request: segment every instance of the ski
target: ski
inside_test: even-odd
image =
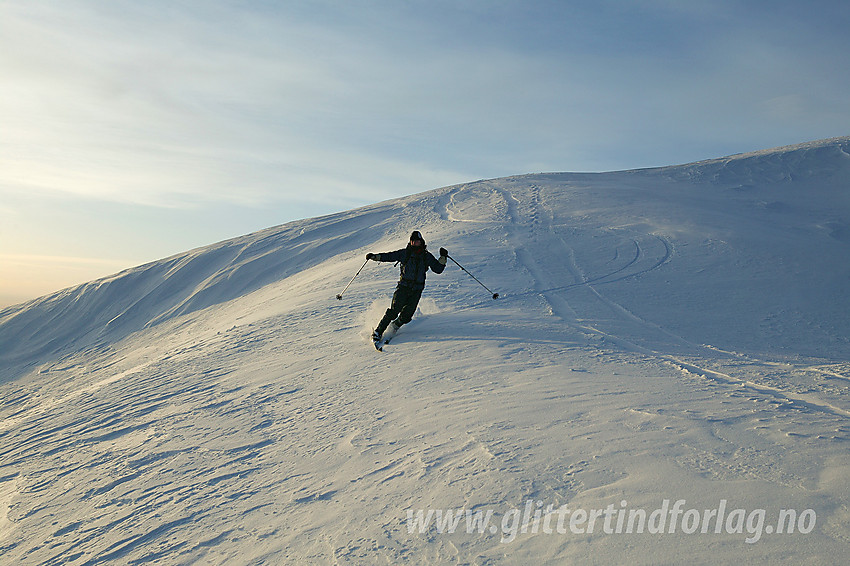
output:
[[[382,336],[377,338],[375,334],[370,338],[376,350],[383,351],[383,347],[388,341],[387,337]]]
[[[389,329],[381,338],[375,339],[373,335],[372,341],[377,351],[383,351],[383,346],[389,344],[391,340],[396,336],[397,330]]]

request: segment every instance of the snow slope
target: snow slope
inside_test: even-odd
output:
[[[850,138],[839,138],[674,167],[598,174],[535,174],[448,187],[327,217],[300,221],[208,246],[0,311],[0,564],[53,564],[506,563],[730,563],[839,563],[850,539],[850,338]],[[433,249],[442,246],[503,298],[496,300],[452,264],[442,275],[431,275],[418,316],[379,354],[366,338],[388,303],[398,272],[389,264],[369,263],[339,302],[334,297],[362,264],[365,252],[398,249],[412,229],[420,229]],[[452,534],[407,521],[420,510],[493,513],[483,533],[460,522]],[[636,532],[640,514],[664,509],[664,532]],[[794,534],[776,533],[782,510],[794,510]]]

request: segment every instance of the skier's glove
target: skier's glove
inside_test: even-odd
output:
[[[367,253],[366,256],[366,260],[375,260],[376,258],[376,254],[372,253]]]
[[[446,257],[449,255],[448,251],[444,248],[440,248],[439,252],[440,256],[445,257]]]

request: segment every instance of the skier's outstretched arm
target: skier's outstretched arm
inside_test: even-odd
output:
[[[375,261],[380,262],[395,262],[400,261],[404,258],[405,250],[403,249],[392,252],[380,253],[366,253],[366,259]]]

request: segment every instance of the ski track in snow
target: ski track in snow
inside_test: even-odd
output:
[[[847,253],[843,241],[825,228],[846,221],[822,211],[799,226],[782,214],[804,205],[761,206],[796,197],[793,171],[817,145],[739,157],[662,170],[591,175],[539,175],[475,182],[246,236],[64,292],[21,311],[0,312],[0,339],[15,345],[0,381],[0,564],[90,564],[479,563],[678,562],[682,560],[836,563],[847,545],[850,362],[836,322],[809,318],[793,301],[755,304],[766,291],[742,289],[735,270],[759,278],[780,262],[787,287],[813,274],[798,271],[813,250],[793,248],[800,233],[816,239],[839,270]],[[595,510],[623,500],[651,511],[665,498],[685,498],[696,507],[716,505],[721,498],[743,508],[816,508],[819,528],[809,536],[773,537],[749,546],[737,535],[667,537],[543,536],[522,533],[511,545],[500,542],[500,533],[410,534],[404,521],[406,509],[492,509],[501,514],[530,500]],[[394,250],[412,229],[420,229],[503,296],[495,301],[457,268],[430,277],[419,313],[380,354],[364,339],[389,300],[398,268],[370,263],[340,302],[334,298],[369,252]],[[776,341],[798,326],[834,342],[831,358],[813,337],[799,345],[802,353],[763,347],[769,340],[735,340],[753,333],[750,317],[763,316],[761,331]],[[764,223],[738,240],[724,230],[729,222]],[[746,298],[721,314],[711,312],[735,291]],[[678,217],[695,210],[706,224],[695,227]],[[846,160],[845,143],[825,155]],[[823,289],[842,298],[841,284]],[[10,320],[16,336],[1,333]],[[796,239],[781,240],[791,226]]]
[[[668,361],[683,370],[700,376],[722,386],[745,387],[760,393],[780,398],[784,402],[798,403],[810,409],[850,418],[850,412],[820,399],[815,395],[797,395],[779,388],[757,383],[749,378],[738,379],[727,374],[700,366],[698,362],[687,362],[674,356],[639,346],[626,337],[609,334],[595,327],[579,322],[579,315],[560,293],[580,287],[586,288],[602,303],[627,321],[639,325],[633,335],[643,336],[661,333],[695,352],[715,358],[717,350],[693,343],[637,316],[621,305],[605,297],[595,286],[637,277],[659,268],[672,260],[672,246],[661,236],[647,234],[644,238],[655,238],[663,245],[664,253],[641,260],[646,255],[637,239],[629,238],[635,247],[634,258],[610,273],[588,277],[576,263],[573,251],[553,226],[553,213],[542,205],[539,186],[531,185],[529,204],[530,210],[523,214],[519,213],[520,200],[506,191],[502,193],[508,209],[511,226],[521,231],[523,227],[530,227],[530,233],[512,237],[521,265],[531,273],[539,288],[534,291],[544,297],[554,313],[572,326],[604,337],[611,342],[632,352]],[[546,239],[545,244],[538,249],[546,249],[547,259],[552,256],[557,264],[559,258],[565,258],[569,277],[574,283],[558,286],[559,275],[550,276],[534,257],[522,248],[526,238],[536,242]],[[748,362],[769,366],[773,363],[748,358]],[[618,275],[627,270],[626,274]]]

